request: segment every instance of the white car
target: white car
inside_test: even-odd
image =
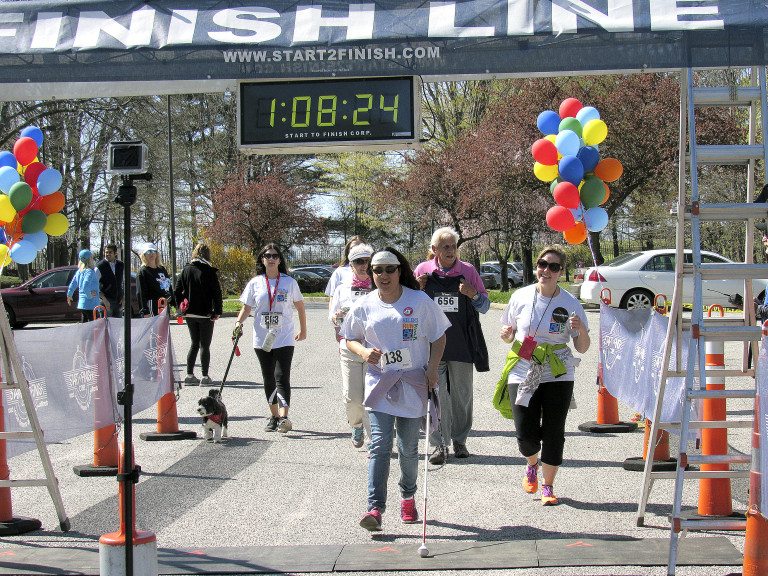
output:
[[[611,293],[611,306],[628,309],[651,307],[656,295],[662,294],[670,301],[673,295],[675,279],[675,262],[676,254],[674,248],[626,253],[605,265],[589,268],[585,273],[585,278],[580,289],[580,297],[583,302],[599,303],[601,290],[607,287]],[[744,290],[744,280],[732,279],[727,280],[703,280],[703,305],[719,304],[732,307],[736,301],[743,298]],[[712,252],[702,251],[702,263],[733,263],[727,258]],[[683,303],[693,303],[693,279],[686,276],[683,286]],[[766,280],[757,279],[753,281],[753,295],[757,296],[765,292]],[[692,261],[691,250],[685,250],[685,259],[688,263]]]

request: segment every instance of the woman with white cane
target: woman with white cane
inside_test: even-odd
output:
[[[373,254],[370,270],[376,289],[353,306],[347,314],[340,331],[341,336],[347,340],[347,348],[367,363],[364,404],[369,415],[371,427],[371,447],[368,471],[368,500],[367,511],[359,523],[368,531],[381,531],[383,513],[386,508],[388,480],[394,428],[397,427],[398,453],[401,474],[399,484],[401,499],[400,515],[402,523],[417,523],[418,517],[414,497],[416,491],[419,460],[418,445],[421,423],[427,411],[427,390],[437,385],[439,364],[445,345],[445,332],[451,323],[434,301],[421,291],[406,258],[392,247]]]

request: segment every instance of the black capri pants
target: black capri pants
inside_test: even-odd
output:
[[[554,381],[541,383],[531,398],[528,407],[513,404],[517,394],[517,384],[509,384],[516,433],[519,449],[522,455],[528,457],[541,452],[540,459],[543,463],[554,466],[562,465],[565,436],[565,424],[574,388],[574,381]]]
[[[272,404],[278,403],[281,407],[289,407],[291,393],[290,380],[291,364],[295,346],[287,346],[275,348],[268,352],[258,348],[254,348],[260,364],[264,385],[264,389],[267,400]]]
[[[213,335],[214,323],[211,318],[186,317],[186,321],[191,340],[191,343],[187,358],[187,373],[192,375],[199,350],[200,356],[202,372],[203,377],[208,375],[210,360],[210,347]]]

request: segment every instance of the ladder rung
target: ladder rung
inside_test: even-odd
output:
[[[764,155],[764,149],[762,145],[696,145],[697,160],[698,164],[715,164],[722,165],[737,164],[735,165],[746,164],[752,160],[762,160]]]
[[[704,326],[711,327],[745,326],[746,319],[742,316],[737,316],[719,317],[715,316],[711,317],[703,316]],[[691,327],[691,317],[682,317],[682,327],[684,331],[690,331]]]
[[[677,521],[681,529],[694,530],[715,530],[738,531],[742,531],[746,530],[746,518],[721,519],[707,518],[678,518]]]
[[[48,486],[49,482],[45,479],[28,479],[26,480],[0,480],[0,488],[29,487]]]
[[[705,378],[715,378],[722,377],[720,378],[737,377],[754,377],[754,369],[743,370],[737,369],[717,369],[709,368],[705,370]],[[687,371],[673,371],[671,370],[667,373],[669,377],[687,377]],[[694,377],[699,377],[699,371],[697,367],[694,371]]]
[[[753,428],[753,420],[727,420],[725,421],[689,421],[689,429],[722,429]],[[679,430],[681,427],[681,423],[677,422],[661,422],[658,427],[667,430]]]
[[[687,479],[700,479],[705,478],[718,479],[749,478],[750,473],[749,470],[706,471],[699,470],[685,470],[683,476]],[[676,471],[663,471],[653,472],[649,473],[655,478],[660,479],[676,479]]]
[[[748,86],[732,87],[695,87],[693,90],[693,100],[695,105],[702,106],[748,106],[754,103],[759,103],[761,99],[761,95],[760,88],[756,86]]]
[[[745,221],[749,219],[759,219],[768,217],[768,204],[760,203],[710,203],[699,205],[699,219],[703,221]],[[690,212],[686,210],[685,218],[690,220]],[[687,210],[691,210],[689,206]]]
[[[19,388],[18,384],[11,382],[5,383],[7,382],[0,382],[0,390],[9,389],[17,389]]]
[[[689,454],[687,457],[689,464],[750,464],[752,460],[751,455],[737,454],[711,455],[695,454]]]
[[[35,437],[34,432],[30,431],[15,431],[13,432],[0,432],[0,439],[34,439]]]
[[[703,280],[757,279],[761,279],[768,278],[768,264],[730,263],[702,263],[699,268],[699,272]],[[685,268],[693,269],[693,265],[686,263]]]
[[[718,326],[704,323],[706,324],[699,329],[702,336],[711,341],[760,341],[762,333],[760,326]]]
[[[690,399],[723,399],[736,398],[749,399],[755,397],[755,389],[736,389],[714,390],[709,390],[695,389],[686,391],[686,397]]]

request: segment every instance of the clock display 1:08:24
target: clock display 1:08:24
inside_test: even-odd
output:
[[[313,103],[313,96],[296,96],[291,100],[290,123],[291,128],[306,128],[311,126],[324,127],[336,127],[338,111],[338,95],[319,95]],[[357,107],[351,111],[353,126],[370,126],[370,111],[377,109],[381,115],[380,122],[396,124],[398,119],[399,94],[379,94],[378,103],[375,102],[375,95],[371,93],[355,94]],[[279,110],[286,107],[287,102],[279,102],[279,98],[273,98],[269,101],[269,114],[259,115],[263,118],[268,115],[268,125],[272,127],[288,121],[288,116],[281,116],[282,111],[287,114],[287,110]],[[341,104],[346,104],[347,100],[343,100]],[[391,115],[388,119],[385,114]],[[313,113],[315,118],[313,123]]]

